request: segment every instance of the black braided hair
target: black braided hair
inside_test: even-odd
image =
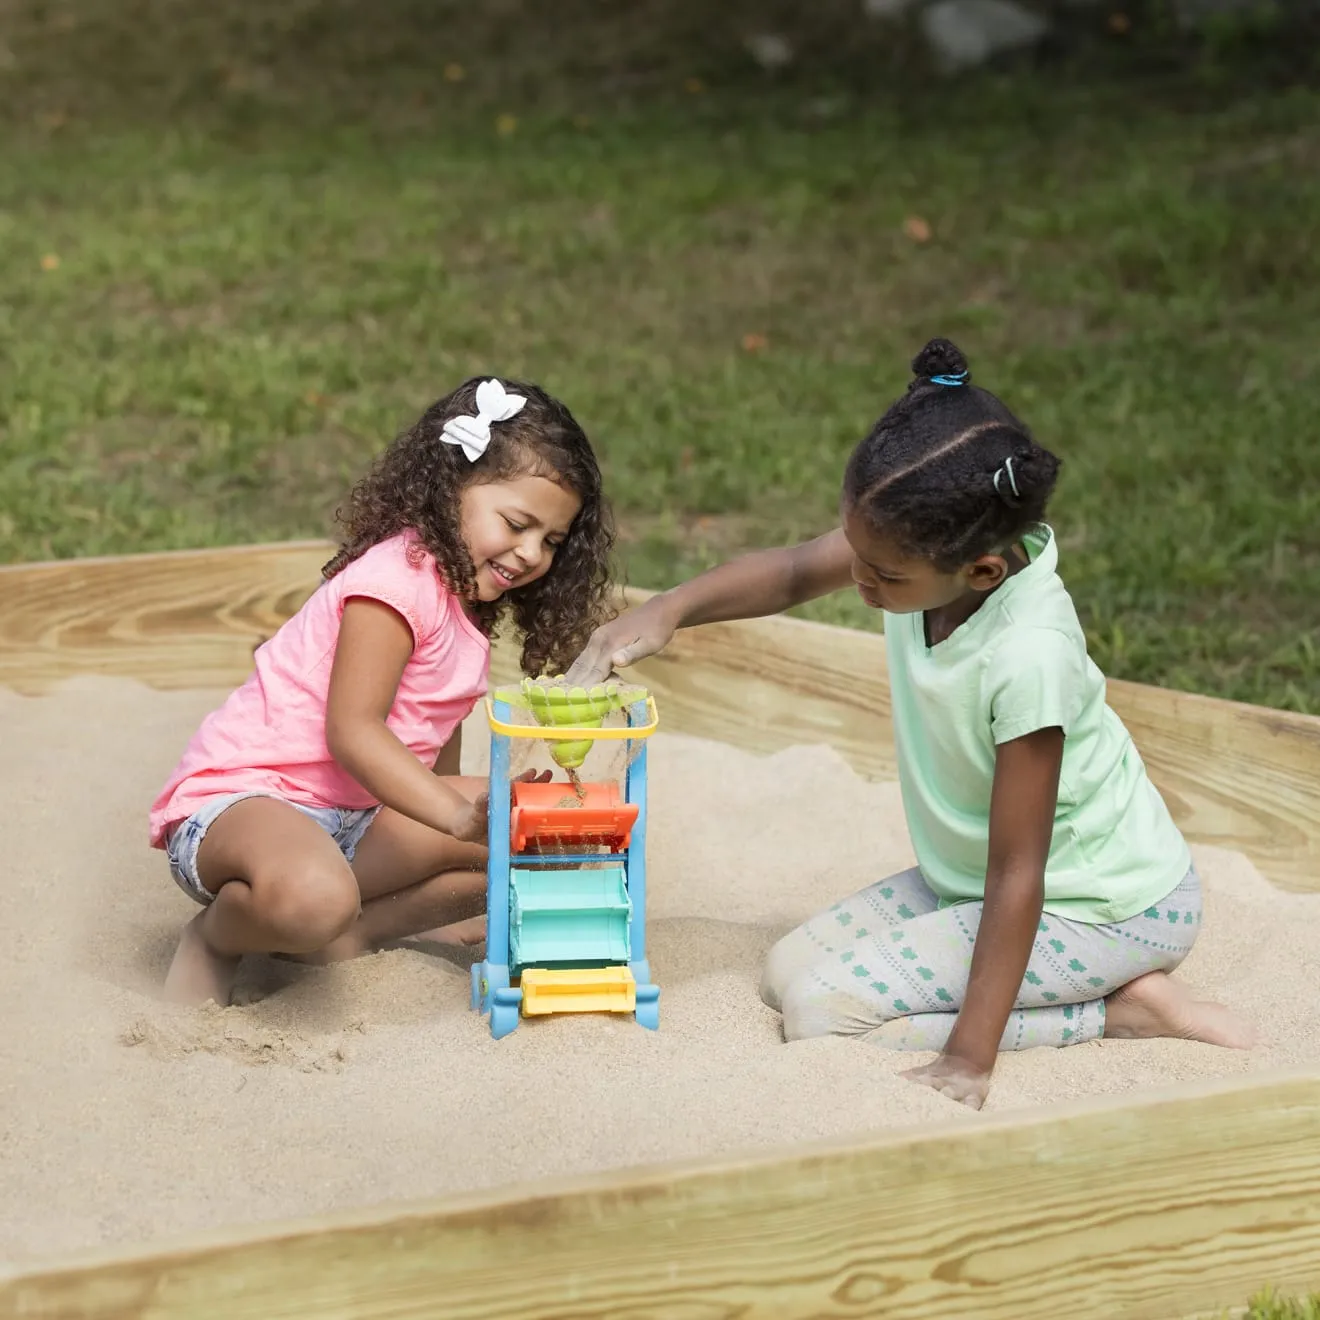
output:
[[[843,502],[906,555],[930,560],[942,571],[952,571],[988,553],[1005,549],[1042,520],[1060,468],[1060,460],[1034,441],[1028,429],[995,395],[973,384],[966,358],[949,339],[932,339],[912,361],[913,380],[852,454],[844,475]]]

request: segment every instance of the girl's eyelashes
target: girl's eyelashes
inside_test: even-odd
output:
[[[527,530],[527,525],[518,522],[505,515],[501,515],[507,526],[516,534],[520,534]],[[564,538],[554,538],[546,537],[544,544],[553,552],[561,548],[564,542]]]
[[[865,566],[879,581],[891,584],[896,584],[905,580],[900,576],[896,576],[883,571],[873,565],[865,564]]]

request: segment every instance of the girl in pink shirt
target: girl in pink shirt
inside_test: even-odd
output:
[[[490,637],[508,617],[523,636],[522,669],[529,675],[561,671],[607,613],[612,530],[596,461],[584,432],[566,408],[534,384],[473,379],[430,407],[387,451],[340,512],[347,534],[312,597],[256,654],[254,673],[200,727],[150,811],[151,843],[166,851],[175,881],[204,908],[186,927],[167,977],[166,992],[178,1001],[227,1003],[242,954],[279,952],[332,961],[429,929],[457,940],[481,938],[475,922],[484,901],[486,804],[481,781],[459,778],[460,724],[487,689]]]

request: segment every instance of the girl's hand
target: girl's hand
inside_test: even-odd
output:
[[[461,813],[450,831],[452,837],[460,841],[485,844],[488,839],[489,805],[489,795],[486,791],[474,799],[466,811]],[[545,783],[551,780],[553,772],[529,770],[517,776],[514,782],[531,783]]]
[[[457,817],[450,832],[455,839],[464,842],[486,844],[488,836],[489,793],[482,793]]]
[[[919,1084],[927,1086],[948,1097],[977,1110],[981,1109],[989,1090],[991,1073],[965,1060],[946,1054],[942,1054],[931,1063],[918,1068],[905,1071],[902,1076]]]
[[[566,680],[573,685],[589,686],[604,681],[613,670],[633,664],[659,652],[671,641],[677,627],[663,596],[657,596],[595,630],[581,654],[567,671]]]

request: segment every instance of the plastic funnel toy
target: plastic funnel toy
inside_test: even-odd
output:
[[[645,688],[612,682],[587,688],[568,685],[561,676],[522,680],[518,687],[500,688],[486,697],[486,709],[492,732],[511,738],[532,738],[548,743],[555,763],[575,776],[596,741],[626,741],[632,744],[649,737],[659,725],[654,701]],[[645,724],[634,721],[605,725],[606,716],[645,707]],[[528,713],[532,720],[521,723],[497,712],[501,706]]]
[[[624,695],[617,683],[597,685],[590,689],[564,686],[563,681],[523,679],[522,693],[532,714],[542,727],[599,728],[607,715],[620,709],[624,703]],[[591,749],[592,739],[579,740],[557,740],[551,744],[551,754],[556,763],[566,770],[575,770],[582,765]]]

